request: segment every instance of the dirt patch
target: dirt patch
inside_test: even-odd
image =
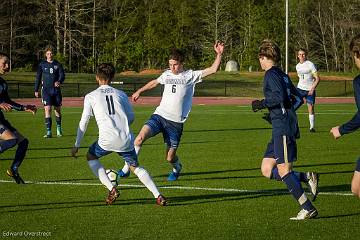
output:
[[[155,69],[146,69],[142,71],[138,74],[144,75],[151,74],[160,74],[164,71],[163,70]]]
[[[131,75],[135,75],[139,74],[135,71],[124,71],[118,74],[120,75],[124,75],[125,76]]]

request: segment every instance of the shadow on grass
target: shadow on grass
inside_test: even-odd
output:
[[[268,190],[270,191],[256,192],[242,192],[222,194],[214,194],[198,195],[175,197],[168,198],[169,205],[165,207],[172,207],[186,205],[191,205],[207,203],[212,202],[235,201],[257,198],[266,197],[270,197],[275,195],[284,194],[289,194],[285,191],[275,190]],[[10,205],[0,206],[0,216],[5,213],[27,212],[42,211],[65,209],[83,208],[92,207],[106,207],[105,202],[99,199],[99,200],[76,201],[62,202],[49,202],[45,203],[23,204]],[[142,205],[149,204],[155,206],[155,199],[150,199],[146,198],[123,200],[122,201],[121,197],[111,206],[114,211],[116,206],[131,205]]]
[[[360,216],[360,212],[356,213],[346,214],[332,215],[334,216],[319,216],[314,220],[319,219],[324,219],[339,218],[347,217],[356,216]]]
[[[353,161],[349,161],[351,162],[341,162],[331,163],[327,163],[311,164],[296,164],[295,167],[311,167],[326,166],[330,166],[347,165],[354,165],[355,167],[355,162]]]
[[[229,132],[242,131],[250,131],[267,130],[271,130],[272,128],[269,124],[269,127],[250,128],[240,128],[222,129],[206,129],[188,130],[184,130],[184,132],[226,132],[231,131]]]

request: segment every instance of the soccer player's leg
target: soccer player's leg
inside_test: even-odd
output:
[[[261,171],[263,176],[273,180],[281,181],[282,180],[278,172],[277,165],[275,160],[274,151],[274,143],[272,138],[271,141],[268,143],[267,148],[264,154],[261,166]]]
[[[3,127],[2,128],[0,123],[0,153],[2,153],[7,150],[15,146],[17,142],[16,136],[9,130]]]
[[[100,181],[109,191],[107,196],[105,200],[106,204],[109,205],[113,203],[119,196],[119,193],[117,189],[112,184],[106,173],[106,171],[102,164],[100,163],[99,158],[108,154],[112,152],[107,151],[103,149],[99,146],[97,141],[96,140],[89,148],[87,155],[87,161],[89,166],[93,173]]]
[[[136,154],[135,150],[131,150],[133,151],[119,153],[119,154],[125,161],[130,168],[131,170],[138,178],[143,184],[153,195],[156,200],[156,204],[161,205],[159,206],[164,206],[168,203],[167,202],[164,196],[160,193],[158,189],[147,170],[139,166],[137,154]]]
[[[162,128],[161,124],[159,120],[159,116],[153,114],[150,118],[144,125],[137,136],[134,141],[134,146],[136,154],[139,155],[142,144],[149,138],[156,135],[160,132]],[[129,176],[130,174],[130,170],[129,166],[125,161],[125,163],[122,169],[118,171],[118,175],[121,177],[125,178]]]
[[[302,220],[310,218],[313,218],[317,216],[317,211],[310,201],[307,197],[301,185],[299,180],[292,171],[292,162],[296,161],[297,151],[295,137],[290,137],[283,135],[285,136],[280,136],[274,137],[274,151],[278,170],[283,182],[285,183],[289,191],[301,207],[302,209],[297,216],[290,219],[295,220]]]
[[[182,170],[182,165],[179,158],[176,154],[178,148],[180,143],[183,130],[183,125],[182,123],[178,123],[167,121],[165,124],[165,129],[164,127],[163,135],[164,141],[167,147],[166,150],[166,159],[170,164],[172,166],[172,170],[169,174],[168,178],[166,179],[169,181],[175,181],[179,178],[181,170]]]
[[[314,90],[314,92],[313,95],[307,95],[306,98],[307,105],[308,109],[309,117],[310,131],[311,133],[315,133],[315,109],[314,107],[316,94]]]
[[[42,90],[42,102],[44,106],[45,122],[46,130],[46,134],[42,137],[47,138],[51,138],[52,136],[52,121],[51,114],[52,98],[50,94],[46,91],[43,88]]]
[[[15,179],[16,183],[21,184],[25,184],[24,180],[21,177],[18,170],[24,159],[28,148],[29,143],[28,139],[23,137],[19,132],[16,131],[14,132],[17,138],[17,145],[18,145],[13,162],[10,168],[7,172],[7,174]]]
[[[360,157],[357,161],[357,162],[354,174],[352,179],[351,186],[352,193],[356,196],[360,198]]]
[[[61,112],[62,98],[61,93],[57,94],[52,98],[54,98],[53,101],[55,117],[56,121],[57,131],[57,137],[61,137],[63,136],[62,129],[62,116]]]

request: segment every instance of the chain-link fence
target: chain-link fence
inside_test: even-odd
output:
[[[208,96],[231,97],[260,97],[263,95],[262,82],[223,81],[205,81],[196,85],[195,96]],[[317,96],[324,97],[348,97],[353,95],[352,81],[344,80],[340,81],[321,81],[317,89]],[[98,87],[97,82],[92,83],[64,83],[61,89],[63,97],[81,97],[85,95]],[[11,98],[30,98],[34,97],[34,84],[19,82],[8,82],[9,88],[9,94]],[[115,82],[111,85],[124,91],[129,95],[135,92],[139,88],[146,84],[146,82],[127,83],[121,82]],[[160,86],[142,94],[145,96],[161,96],[163,88],[161,84]]]

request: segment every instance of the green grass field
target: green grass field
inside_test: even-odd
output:
[[[294,169],[301,171],[318,171],[320,175],[320,194],[315,204],[319,212],[318,219],[300,222],[289,221],[289,217],[295,216],[299,210],[297,204],[287,192],[283,183],[269,180],[261,176],[260,165],[263,153],[271,134],[270,125],[261,119],[262,113],[252,113],[249,106],[194,106],[184,130],[181,145],[178,152],[183,164],[183,173],[177,182],[167,182],[166,177],[170,168],[164,159],[164,149],[160,135],[145,142],[140,155],[140,163],[150,172],[161,191],[169,199],[169,207],[157,207],[150,192],[145,189],[134,175],[120,181],[120,197],[112,206],[105,206],[104,201],[107,191],[92,174],[85,160],[86,149],[97,137],[97,129],[93,119],[89,126],[77,159],[70,158],[69,152],[74,143],[77,126],[81,112],[81,108],[65,108],[63,121],[64,138],[43,139],[44,129],[42,109],[33,117],[30,113],[18,112],[6,113],[7,118],[30,140],[29,152],[20,170],[23,177],[30,184],[20,185],[13,184],[5,173],[15,152],[11,149],[1,155],[0,168],[0,233],[2,238],[21,238],[30,237],[54,239],[360,239],[360,200],[351,195],[350,184],[356,160],[360,154],[359,145],[359,133],[350,134],[336,141],[328,134],[331,127],[349,120],[355,111],[354,105],[317,105],[316,133],[309,134],[306,110],[303,106],[298,112],[302,136],[298,143],[298,160]],[[136,120],[133,127],[135,134],[153,111],[155,107],[135,107]],[[119,168],[123,162],[114,153],[101,160],[107,168]]]

